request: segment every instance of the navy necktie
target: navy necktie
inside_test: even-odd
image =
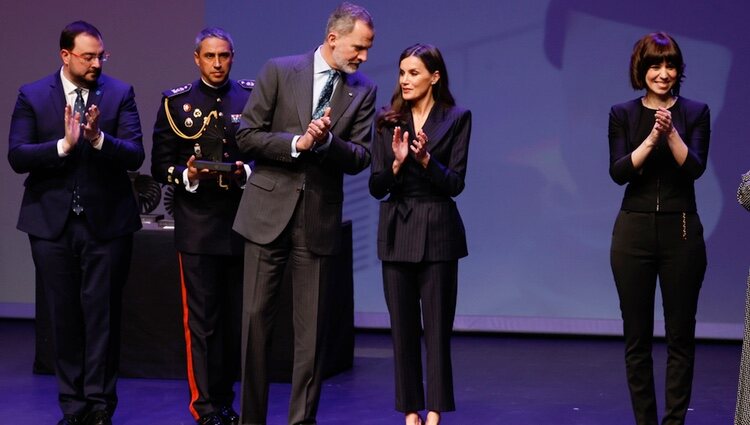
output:
[[[80,115],[81,122],[84,122],[85,105],[82,94],[82,89],[80,88],[75,89],[76,94],[76,98],[74,104],[73,113],[79,113]],[[80,215],[84,209],[80,202],[80,197],[78,188],[78,184],[76,181],[73,191],[72,210],[76,215]]]
[[[85,114],[85,105],[82,94],[82,88],[75,89],[76,94],[76,98],[74,104],[73,113],[79,113],[81,122],[84,122]]]
[[[312,116],[313,119],[318,119],[322,117],[324,113],[326,107],[330,106],[330,101],[334,86],[335,81],[338,74],[335,70],[331,69],[327,71],[329,75],[324,87],[320,94],[318,102],[314,112]]]

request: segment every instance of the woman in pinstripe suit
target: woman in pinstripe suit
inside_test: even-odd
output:
[[[399,60],[399,80],[390,104],[381,110],[376,120],[376,130],[372,150],[372,172],[369,182],[370,193],[378,200],[388,196],[380,205],[378,236],[378,255],[382,262],[384,290],[390,317],[394,350],[396,383],[396,410],[404,412],[407,425],[423,424],[419,411],[427,409],[426,424],[431,425],[439,424],[441,412],[455,410],[452,379],[450,340],[456,304],[458,259],[467,255],[464,226],[453,198],[463,192],[471,127],[471,111],[457,107],[448,87],[448,74],[441,54],[435,46],[416,44],[403,51]],[[426,404],[422,372],[420,335],[423,322],[426,352]]]

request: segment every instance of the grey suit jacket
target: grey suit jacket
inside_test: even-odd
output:
[[[343,174],[356,174],[368,167],[370,163],[369,147],[371,135],[370,127],[374,112],[376,86],[360,73],[343,74],[331,98],[332,141],[326,152],[303,152],[296,158],[291,155],[291,143],[294,136],[304,134],[312,116],[313,70],[313,52],[303,55],[271,59],[265,64],[256,80],[256,86],[243,112],[240,126],[236,138],[240,150],[249,154],[255,160],[255,167],[244,191],[233,227],[235,231],[254,243],[267,244],[275,240],[288,224],[303,192],[305,230],[308,249],[319,255],[334,255],[339,251],[343,192]]]

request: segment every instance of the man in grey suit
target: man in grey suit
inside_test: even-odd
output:
[[[234,223],[234,229],[246,239],[243,314],[241,424],[265,424],[268,398],[267,359],[269,339],[278,305],[278,294],[285,268],[290,268],[293,284],[294,361],[288,424],[315,424],[321,384],[321,343],[326,327],[324,285],[334,275],[333,259],[340,248],[344,174],[356,174],[368,167],[370,162],[369,146],[376,91],[376,86],[358,71],[359,65],[367,60],[367,53],[373,42],[374,32],[372,18],[365,8],[344,2],[329,16],[324,43],[314,51],[303,55],[271,59],[263,67],[257,79],[255,88],[245,108],[236,138],[240,149],[255,159],[255,168],[246,185]]]

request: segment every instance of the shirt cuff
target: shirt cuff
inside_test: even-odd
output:
[[[196,181],[195,184],[191,184],[188,178],[188,168],[187,168],[182,172],[185,190],[192,193],[196,193],[199,185],[199,180]]]
[[[291,156],[295,158],[299,158],[300,152],[298,152],[296,148],[296,144],[298,140],[301,136],[297,135],[293,137],[291,144]]]
[[[244,190],[248,180],[249,180],[250,176],[252,172],[251,167],[247,164],[243,164],[244,169],[246,178],[244,183],[239,187]]]
[[[59,139],[57,143],[57,149],[58,155],[60,158],[67,157],[69,153],[65,153],[62,146],[64,142],[64,139]]]
[[[104,135],[103,130],[102,132],[100,129],[98,138],[94,141],[92,139],[91,143],[92,147],[97,150],[101,150],[103,145]]]

